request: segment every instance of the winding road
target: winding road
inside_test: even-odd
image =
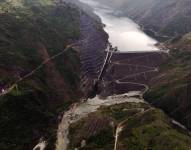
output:
[[[47,59],[44,61],[29,73],[24,76],[20,78],[16,81],[8,88],[3,91],[5,92],[0,93],[0,96],[3,96],[9,94],[19,83],[33,75],[35,73],[43,67],[44,67],[44,65],[48,63],[50,61],[58,57],[71,48],[77,46],[79,42],[78,43],[74,43],[67,46],[66,47],[65,49],[58,53],[53,56],[52,56],[48,59]]]
[[[68,50],[72,47],[84,45],[83,54],[81,57],[81,61],[88,65],[83,67],[85,71],[93,76],[98,74],[98,81],[102,76],[104,71],[108,65],[113,66],[130,66],[134,68],[144,68],[147,70],[131,74],[125,75],[114,80],[114,82],[120,85],[123,84],[133,84],[145,87],[143,91],[133,92],[125,93],[127,94],[109,96],[106,100],[101,100],[98,96],[93,99],[89,99],[88,101],[74,104],[68,111],[64,113],[61,123],[59,125],[57,133],[57,137],[56,150],[67,150],[67,146],[69,143],[68,135],[69,133],[69,126],[73,123],[86,116],[90,113],[95,111],[102,106],[108,106],[117,104],[130,102],[141,103],[145,103],[142,96],[149,88],[147,84],[137,83],[139,82],[122,81],[130,77],[134,77],[151,72],[157,72],[159,68],[145,65],[138,65],[130,63],[132,61],[137,60],[148,57],[153,55],[151,52],[145,55],[132,58],[127,58],[116,61],[112,61],[112,56],[115,55],[114,48],[113,51],[108,50],[105,58],[103,64],[101,59],[101,61],[97,61],[99,58],[99,56],[94,57],[95,52],[99,54],[102,58],[103,56],[101,52],[96,52],[97,49],[93,49],[89,52],[86,51],[92,47],[92,42],[96,40],[94,35],[96,35],[103,48],[105,45],[101,43],[100,37],[101,35],[96,34],[92,34],[89,36],[83,36],[87,34],[87,29],[89,26],[91,30],[95,32],[92,28],[92,23],[87,21],[85,14],[81,19],[85,23],[82,26],[82,32],[83,40],[73,44],[67,46],[64,50],[44,61],[32,71],[21,78],[14,83],[7,89],[2,93],[0,93],[0,97],[9,93],[22,81],[31,76],[40,69],[46,64],[50,61],[58,57]],[[119,134],[122,130],[122,126],[123,122],[118,125],[116,132],[116,138],[114,150],[118,149],[117,148],[117,142]],[[47,143],[44,141],[40,141],[34,148],[34,150],[39,148],[42,150],[45,148]],[[96,62],[101,62],[100,64],[93,64],[92,58]],[[134,98],[138,96],[141,98]]]
[[[119,61],[115,61],[111,63],[113,67],[115,65],[122,66],[120,65],[125,66],[130,66],[135,68],[135,70],[139,70],[137,69],[140,68],[140,67],[148,69],[147,71],[142,71],[135,73],[127,75],[123,75],[125,76],[120,78],[116,80],[115,79],[115,83],[120,84],[132,84],[142,86],[145,88],[143,91],[141,96],[145,95],[143,94],[146,93],[149,88],[150,87],[146,84],[144,84],[136,82],[132,82],[122,81],[130,77],[136,77],[140,75],[142,75],[146,76],[146,73],[154,72],[158,72],[159,71],[158,67],[154,67],[143,65],[139,65],[127,63],[123,63],[124,61],[137,60],[141,58],[148,57],[148,56],[152,56],[154,54],[146,54],[148,55],[140,56],[130,59],[124,59]]]
[[[56,150],[67,150],[67,147],[69,143],[68,135],[69,133],[69,127],[72,123],[76,122],[82,118],[86,117],[89,114],[96,111],[99,107],[104,106],[116,105],[117,104],[130,102],[141,103],[145,103],[143,97],[142,99],[144,93],[149,89],[148,85],[136,82],[130,82],[122,81],[125,79],[129,77],[135,76],[146,73],[151,72],[157,72],[159,68],[144,65],[128,64],[122,63],[128,59],[126,59],[118,61],[111,61],[107,59],[111,59],[111,55],[115,55],[115,53],[113,52],[107,52],[102,69],[101,69],[100,73],[102,73],[105,68],[104,68],[109,66],[105,64],[110,62],[110,65],[124,65],[122,66],[130,65],[136,68],[139,67],[143,67],[149,69],[143,72],[140,72],[128,75],[124,75],[124,76],[114,80],[118,84],[134,84],[139,85],[144,87],[144,91],[130,92],[125,94],[119,95],[113,95],[108,97],[104,100],[100,99],[98,96],[92,99],[88,99],[87,101],[83,101],[80,103],[76,103],[72,105],[70,109],[66,112],[64,114],[61,123],[60,123],[58,128],[57,135]],[[123,120],[118,126],[116,130],[114,150],[117,150],[117,143],[119,134],[122,130],[123,128],[122,124],[123,125],[127,120]],[[148,110],[146,110],[140,109],[140,112],[135,115],[142,114]],[[148,57],[149,53],[148,55],[133,58],[135,61],[135,59],[139,59],[143,57]],[[140,98],[135,98],[135,96],[137,96]],[[98,76],[101,77],[101,75]]]

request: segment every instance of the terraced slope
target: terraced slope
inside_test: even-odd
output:
[[[165,62],[167,58],[167,54],[161,51],[153,51],[149,52],[129,52],[123,53],[117,52],[113,54],[111,61],[111,63],[108,68],[104,78],[107,84],[107,80],[108,82],[108,91],[109,89],[112,94],[122,94],[131,91],[143,91],[148,88],[148,84],[152,79],[154,77],[158,74],[159,68],[160,65]]]
[[[82,82],[81,87],[82,91],[86,94],[86,98],[87,97],[92,95],[92,85],[94,85],[96,80],[97,80],[105,59],[105,50],[107,49],[108,43],[108,36],[106,32],[105,32],[103,28],[104,26],[100,18],[95,14],[94,13],[91,7],[77,0],[64,0],[68,3],[71,3],[76,5],[82,9],[83,11],[81,12],[80,19],[80,41],[78,44],[78,48],[80,52],[80,58],[82,66],[82,70],[83,74],[82,73],[81,80]]]

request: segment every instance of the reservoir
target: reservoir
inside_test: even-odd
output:
[[[157,41],[150,37],[141,30],[140,26],[127,17],[119,17],[118,13],[122,13],[120,11],[116,10],[107,6],[105,6],[94,0],[79,0],[82,2],[91,6],[95,13],[101,18],[102,22],[106,25],[104,30],[108,33],[109,37],[109,41],[112,45],[114,47],[118,47],[118,50],[122,52],[131,51],[149,51],[158,50],[158,48],[154,45],[158,42]]]

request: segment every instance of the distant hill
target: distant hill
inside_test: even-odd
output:
[[[150,30],[159,34],[162,36],[168,35],[169,37],[167,41],[164,40],[165,45],[170,49],[169,58],[168,62],[162,65],[160,69],[160,73],[154,78],[150,84],[150,89],[145,95],[145,99],[150,102],[154,105],[162,109],[171,116],[179,121],[191,129],[191,96],[190,92],[191,88],[191,36],[191,1],[189,0],[117,0],[119,1],[111,0],[100,0],[100,2],[104,3],[116,9],[121,11],[123,15],[130,17],[144,27],[147,31]]]
[[[189,0],[117,0],[119,1],[111,0],[100,0],[100,2],[101,2],[123,12],[123,14],[130,17],[141,24],[146,28],[149,28],[154,30],[161,34],[170,36],[181,35],[186,33],[190,31],[191,29],[191,18],[190,20],[191,12],[191,1]]]

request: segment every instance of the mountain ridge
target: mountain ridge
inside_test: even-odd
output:
[[[142,25],[144,28],[153,30],[159,34],[164,36],[165,35],[171,37],[185,34],[191,30],[191,22],[189,18],[191,11],[190,6],[191,8],[191,2],[188,0],[173,0],[175,1],[167,0],[120,0],[116,2],[117,1],[111,0],[104,0],[99,2],[104,3],[112,7],[117,10],[119,10],[122,12],[121,15],[130,17],[140,25]]]

